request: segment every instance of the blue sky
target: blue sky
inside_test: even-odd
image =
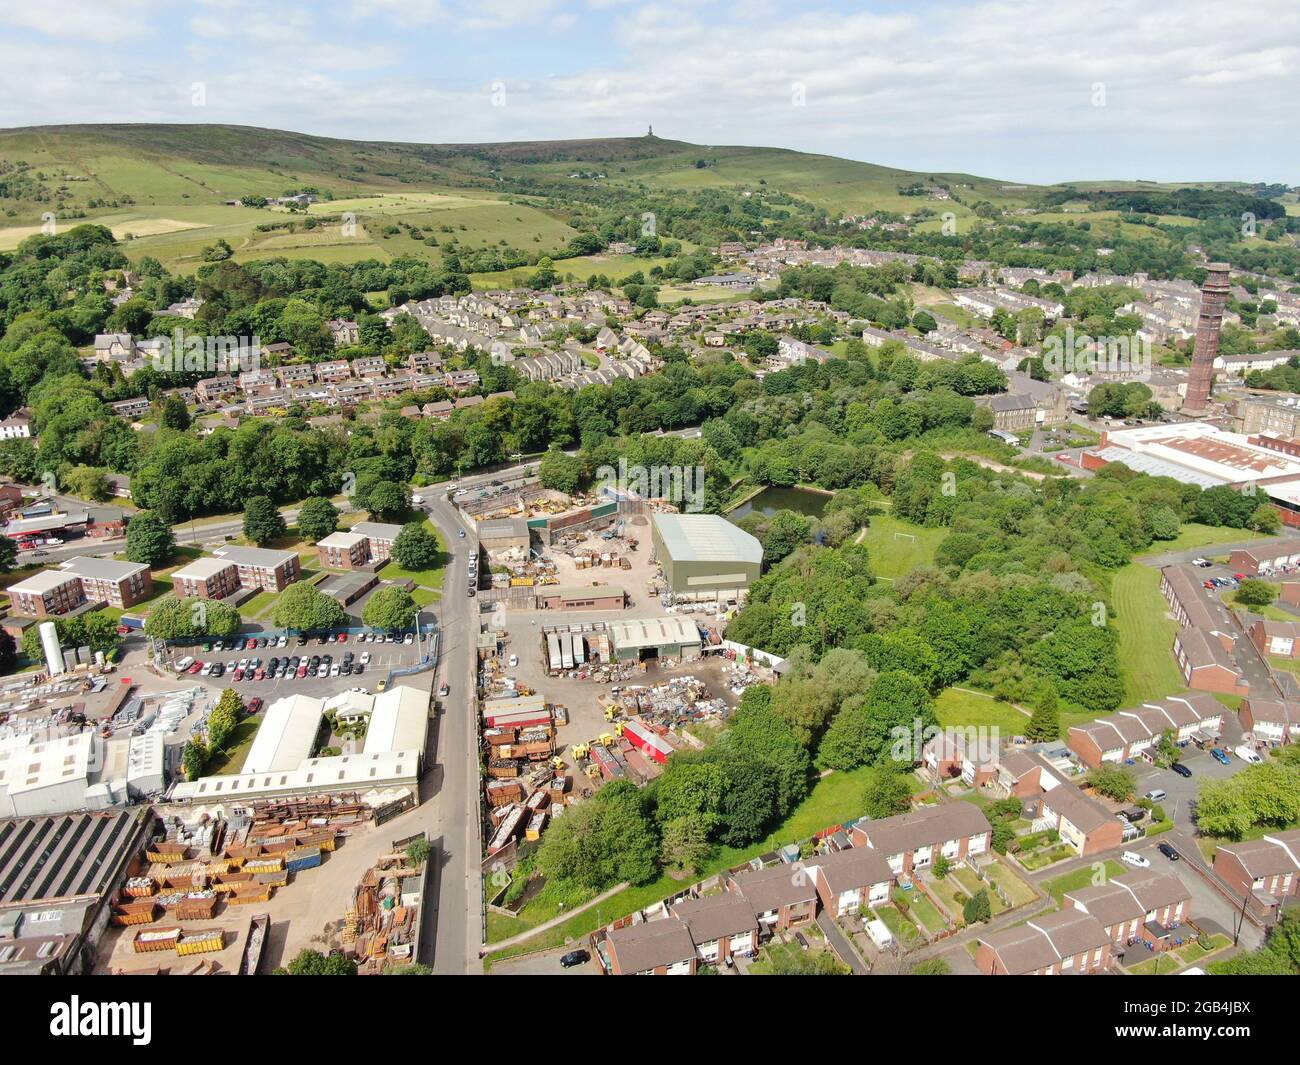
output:
[[[123,121],[228,122],[355,138],[448,142],[638,135],[652,122],[658,135],[701,143],[776,145],[922,170],[962,171],[1022,181],[1117,178],[1299,181],[1300,5],[1293,0],[993,0],[872,4],[602,0],[200,0],[181,6],[158,0],[0,0],[0,126]]]

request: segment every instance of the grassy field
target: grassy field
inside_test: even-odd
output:
[[[989,726],[996,727],[1004,737],[1022,734],[1029,717],[1007,703],[995,700],[992,696],[966,689],[948,688],[941,692],[934,701],[934,708],[940,724],[946,727]]]
[[[862,541],[870,553],[872,571],[879,577],[893,580],[903,576],[918,566],[932,563],[936,547],[949,533],[944,529],[928,529],[912,525],[888,515],[874,515]]]
[[[1172,646],[1178,625],[1167,613],[1167,604],[1160,590],[1159,570],[1137,563],[1131,563],[1115,572],[1111,588],[1111,597],[1119,639],[1118,655],[1125,688],[1124,706],[1163,698],[1185,689],[1185,683],[1173,657]]]
[[[262,721],[262,717],[251,717],[238,723],[229,737],[224,748],[210,757],[204,771],[209,775],[238,774],[241,770],[245,759]]]
[[[1166,552],[1204,548],[1246,541],[1270,539],[1246,530],[1204,525],[1196,523],[1188,523],[1183,525],[1177,537],[1171,541],[1162,541],[1152,545],[1150,554],[1162,554]]]

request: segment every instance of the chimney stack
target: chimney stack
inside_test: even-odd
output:
[[[1213,365],[1218,353],[1223,313],[1229,290],[1229,263],[1209,263],[1207,267],[1207,276],[1202,286],[1193,357],[1190,370],[1186,396],[1182,408],[1185,413],[1194,414],[1203,413],[1208,407],[1214,369]]]

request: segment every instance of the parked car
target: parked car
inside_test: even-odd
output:
[[[175,668],[178,673],[186,672],[194,662],[193,656],[185,656],[175,662]]]
[[[414,637],[412,633],[407,633],[402,640],[403,644],[409,645],[413,643]]]
[[[1241,573],[1236,573],[1232,576],[1238,581],[1242,581],[1248,579],[1248,575]]]
[[[1190,778],[1193,774],[1191,769],[1181,762],[1175,762],[1170,766],[1171,770],[1185,778]]]
[[[448,684],[444,682],[438,689],[438,697],[443,698],[448,697],[450,690]]]
[[[458,537],[464,539],[466,534],[464,530],[462,529],[458,531]]]
[[[263,707],[263,700],[259,697],[253,697],[247,703],[246,708],[249,715],[257,714]]]
[[[590,961],[590,955],[588,951],[580,949],[567,953],[560,958],[560,963],[562,967],[567,968],[573,967]]]
[[[1239,745],[1234,750],[1238,757],[1249,764],[1259,764],[1263,762],[1263,758],[1255,751],[1246,745]]]
[[[199,672],[201,676],[210,676],[215,663],[202,663]]]
[[[341,673],[341,666],[338,664],[334,664],[329,669],[329,677],[338,677]]]
[[[508,665],[510,668],[514,668],[518,666],[519,662],[518,655],[513,654],[509,656]]]
[[[359,664],[355,666],[353,671],[353,675],[359,675],[363,674],[365,670],[365,665]]]
[[[360,656],[359,660],[362,665],[367,664],[371,661],[371,656],[368,651],[364,651]]]
[[[1211,562],[1207,559],[1202,557],[1192,559],[1192,565],[1203,568],[1207,568],[1211,566]]]
[[[236,681],[242,681],[244,677],[244,672],[242,668],[236,668],[233,675],[233,679]]]
[[[1144,798],[1154,803],[1163,801],[1168,796],[1165,790],[1159,788],[1150,790],[1144,794]]]
[[[1223,765],[1229,765],[1231,760],[1226,751],[1220,748],[1215,747],[1210,750],[1211,757]]]
[[[224,664],[220,662],[215,662],[213,666],[210,676],[214,678],[221,678],[227,670]]]
[[[189,674],[197,674],[201,672],[204,666],[204,663],[200,661],[194,661],[186,671]]]
[[[263,669],[259,667],[255,672],[254,677],[255,680],[260,681],[264,680],[266,675]]]
[[[306,677],[309,670],[309,666],[306,662],[299,665],[295,675],[298,679],[302,679]]]
[[[1175,848],[1167,842],[1163,842],[1158,845],[1158,850],[1168,861],[1176,861],[1180,860],[1180,856]]]
[[[319,678],[324,678],[329,676],[330,671],[330,667],[322,663],[316,671],[316,676]]]
[[[1207,580],[1203,582],[1203,586],[1207,589],[1213,590],[1216,586],[1213,581]]]
[[[337,633],[336,642],[339,643],[346,643],[347,639],[347,634],[343,632]]]
[[[1121,861],[1137,868],[1149,868],[1151,864],[1150,860],[1138,853],[1133,851],[1124,851],[1121,857]]]

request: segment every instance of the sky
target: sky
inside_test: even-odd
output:
[[[560,0],[222,0],[0,0],[0,127],[86,122],[234,123],[349,138],[444,143],[557,139],[655,134],[696,143],[787,147],[928,172],[953,171],[1027,182],[1116,179],[1300,181],[1300,3],[1291,0],[1021,0],[843,2]]]

